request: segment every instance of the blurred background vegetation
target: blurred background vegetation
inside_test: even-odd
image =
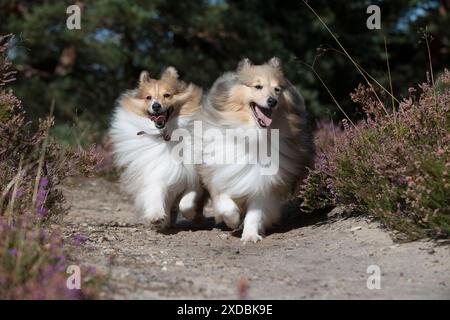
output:
[[[311,109],[314,118],[343,119],[326,90],[303,62],[313,65],[344,109],[356,120],[364,114],[351,101],[349,94],[363,80],[349,60],[337,51],[338,47],[330,35],[302,1],[260,0],[239,1],[212,0],[175,1],[151,0],[123,1],[119,0],[75,1],[82,9],[81,30],[67,30],[66,25],[66,8],[74,1],[0,0],[0,34],[15,33],[9,55],[19,73],[14,88],[16,95],[22,99],[29,115],[33,118],[42,117],[48,114],[51,102],[55,101],[56,125],[52,134],[66,143],[85,145],[103,137],[116,99],[123,90],[134,87],[140,71],[146,68],[155,76],[167,65],[174,65],[185,80],[192,81],[206,89],[222,72],[234,69],[241,58],[248,57],[255,62],[264,62],[273,55],[283,59],[285,72],[289,79],[299,87]],[[315,0],[308,2],[332,29],[355,60],[384,86],[389,87],[384,40],[386,39],[394,92],[397,97],[407,96],[407,88],[426,80],[426,73],[429,69],[428,52],[423,40],[423,28],[432,36],[431,53],[435,73],[439,73],[449,65],[450,22],[449,18],[450,0],[344,1]],[[381,30],[367,30],[367,7],[372,3],[381,7]]]

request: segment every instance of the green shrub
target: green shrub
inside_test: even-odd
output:
[[[398,110],[390,113],[384,112],[384,108],[375,97],[372,90],[361,86],[351,95],[352,100],[361,104],[366,114],[366,120],[352,127],[344,120],[344,130],[337,129],[332,126],[323,126],[318,135],[318,154],[315,169],[311,171],[299,195],[305,199],[301,210],[310,211],[328,206],[350,206],[358,213],[368,213],[379,219],[386,225],[405,234],[408,239],[416,239],[427,236],[436,237],[448,237],[450,233],[450,74],[446,69],[436,85],[426,84],[419,86],[419,90],[409,88],[410,96],[399,104]],[[323,137],[332,136],[333,143],[323,143]]]
[[[0,36],[0,299],[28,299],[85,298],[88,291],[74,291],[66,289],[66,274],[65,269],[68,265],[64,247],[58,232],[48,227],[48,222],[56,220],[65,211],[63,195],[57,187],[66,177],[76,174],[88,174],[93,171],[98,159],[93,147],[89,152],[61,147],[49,138],[49,131],[53,124],[52,116],[40,121],[35,125],[27,121],[25,112],[20,101],[7,86],[14,78],[14,72],[10,71],[10,65],[6,59],[8,36]]]

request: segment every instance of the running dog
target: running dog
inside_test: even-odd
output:
[[[279,157],[278,170],[273,174],[263,174],[263,166],[259,161],[254,162],[248,161],[257,159],[256,148],[242,148],[236,163],[217,163],[203,160],[202,164],[198,166],[199,173],[211,196],[217,223],[223,221],[232,229],[239,227],[243,219],[242,242],[256,242],[262,239],[265,230],[279,221],[281,205],[295,192],[298,185],[306,175],[308,166],[311,166],[314,156],[313,137],[307,123],[307,112],[302,96],[283,74],[280,59],[273,58],[263,65],[253,65],[247,58],[240,62],[236,71],[226,73],[217,79],[204,100],[200,117],[205,131],[213,129],[220,132],[225,136],[227,130],[244,129],[254,133],[246,143],[253,144],[262,142],[262,131],[267,130],[269,137],[277,132],[279,137],[278,145],[270,144]],[[204,138],[201,152],[204,159],[213,159],[212,150],[217,154],[217,140]],[[223,140],[222,152],[226,153],[236,147],[236,141]],[[244,157],[247,162],[242,164]]]
[[[171,141],[172,132],[176,129],[189,127],[194,115],[199,111],[202,97],[202,89],[192,84],[187,84],[180,80],[176,68],[168,67],[164,71],[159,79],[152,79],[146,70],[140,74],[138,88],[123,93],[117,101],[110,132],[116,164],[124,169],[122,176],[122,182],[129,194],[133,196],[135,204],[144,218],[152,223],[157,223],[164,227],[170,226],[179,210],[187,219],[192,219],[202,211],[202,188],[193,164],[184,164],[175,157],[173,150],[179,142]]]

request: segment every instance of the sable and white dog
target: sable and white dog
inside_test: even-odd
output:
[[[238,160],[248,161],[243,164],[238,161],[234,164],[217,162],[205,160],[214,158],[212,152],[217,153],[217,140],[204,137],[202,150],[203,162],[198,168],[201,177],[212,198],[216,221],[223,221],[231,228],[237,228],[241,223],[241,218],[244,218],[243,232],[241,240],[255,242],[261,240],[266,229],[279,221],[281,205],[294,192],[299,182],[306,176],[307,166],[311,165],[314,153],[312,135],[307,124],[307,114],[303,99],[298,91],[283,75],[280,60],[274,58],[262,65],[252,65],[248,58],[241,61],[236,71],[227,73],[217,79],[204,101],[200,117],[202,121],[203,130],[219,130],[225,136],[226,129],[247,129],[256,133],[268,130],[267,140],[276,129],[279,134],[279,140],[277,145],[270,143],[279,157],[278,170],[273,174],[263,174],[263,166],[257,159],[256,148],[241,148],[241,153],[236,153]],[[255,134],[240,142],[223,140],[222,152],[226,153],[236,147],[236,143],[258,144],[264,135]]]
[[[140,75],[139,84],[136,89],[127,91],[119,97],[113,117],[110,133],[113,143],[116,164],[124,169],[122,181],[126,189],[134,198],[135,204],[144,218],[153,223],[161,223],[163,227],[168,226],[173,222],[173,215],[178,214],[178,209],[187,219],[193,219],[197,213],[202,212],[202,189],[194,165],[188,165],[181,163],[173,154],[173,149],[179,142],[169,140],[174,129],[188,127],[193,116],[199,110],[202,97],[202,89],[192,84],[187,84],[178,79],[178,74],[174,67],[169,67],[164,71],[159,79],[152,79],[147,71],[143,71]]]

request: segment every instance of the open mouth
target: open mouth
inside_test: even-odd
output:
[[[173,111],[173,107],[171,107],[166,110],[162,112],[156,113],[151,113],[150,116],[150,120],[154,122],[157,129],[163,129],[168,121],[170,116]]]
[[[272,114],[272,110],[265,108],[264,108],[253,102],[251,102],[250,105],[251,108],[257,121],[258,125],[264,128],[268,127],[270,126],[272,122],[272,117],[271,119]]]

